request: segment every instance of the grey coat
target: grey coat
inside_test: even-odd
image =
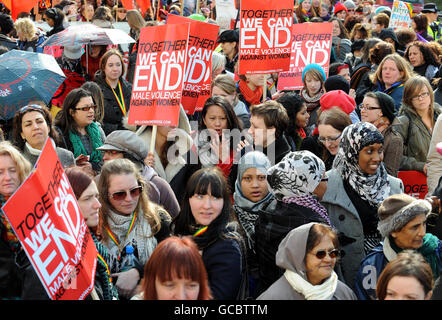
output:
[[[75,165],[75,159],[72,152],[63,148],[58,147],[57,146],[55,150],[56,152],[58,157],[64,169]],[[34,155],[30,153],[29,149],[28,149],[25,144],[23,152],[23,156],[30,162],[33,167],[37,161],[38,157],[37,155]]]
[[[305,262],[307,244],[307,240],[312,226],[319,223],[311,223],[305,224],[290,231],[284,239],[280,242],[276,256],[276,265],[285,270],[289,270],[296,273],[306,280],[308,281]],[[256,300],[305,300],[305,297],[299,292],[295,291],[283,274],[279,279],[275,282],[263,293]],[[336,289],[331,300],[356,300],[356,296],[352,290],[345,284],[338,280]]]
[[[348,244],[341,244],[341,247],[345,254],[341,259],[341,269],[343,274],[344,282],[353,289],[354,282],[362,260],[365,256],[364,247],[364,236],[362,223],[358,213],[351,200],[345,191],[343,181],[340,174],[335,168],[327,172],[328,180],[327,190],[323,197],[321,202],[327,210],[331,221],[334,227],[341,233],[347,237],[356,240]],[[389,175],[388,178],[391,188],[389,195],[402,193],[404,189],[403,182],[399,179]]]

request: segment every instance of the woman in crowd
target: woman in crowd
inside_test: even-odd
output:
[[[316,125],[316,122],[318,115],[320,107],[320,100],[321,96],[325,93],[324,84],[326,80],[326,75],[322,67],[317,64],[308,64],[303,70],[301,79],[303,83],[303,87],[301,91],[300,90],[300,95],[305,102],[310,118],[308,124],[308,130],[312,131],[311,127]]]
[[[434,102],[434,94],[429,82],[424,76],[414,76],[405,83],[402,107],[398,114],[398,120],[401,122],[395,127],[402,137],[404,141],[404,151],[400,166],[400,170],[414,170],[422,172],[426,175],[427,171],[426,161],[434,126],[437,118],[442,111],[440,106]]]
[[[242,264],[243,254],[241,249],[243,240],[237,230],[239,226],[232,219],[232,210],[230,196],[227,182],[222,173],[217,167],[199,169],[191,176],[186,186],[185,195],[180,214],[172,222],[173,235],[187,236],[192,235],[201,253],[208,276],[210,288],[214,299],[219,300],[233,300],[237,298],[240,288],[241,278],[243,269]]]
[[[379,221],[378,228],[383,238],[383,242],[378,246],[372,249],[370,253],[360,262],[355,284],[355,292],[359,300],[367,300],[376,298],[376,279],[380,279],[381,272],[386,268],[387,263],[394,260],[399,254],[405,250],[412,250],[421,254],[429,265],[431,269],[433,280],[439,277],[441,269],[441,258],[442,243],[437,237],[430,233],[426,233],[426,216],[432,211],[432,206],[427,200],[421,199],[416,199],[406,194],[393,194],[384,200],[379,208]],[[371,285],[367,285],[368,281]]]
[[[85,2],[87,3],[82,3],[80,7],[80,21],[86,22],[90,22],[91,21],[94,14],[95,9],[93,4],[89,3]]]
[[[97,148],[103,144],[105,139],[105,135],[100,125],[95,122],[95,110],[96,106],[91,93],[83,88],[77,88],[68,93],[63,103],[63,108],[60,113],[60,117],[57,117],[55,125],[61,130],[67,147],[74,155],[77,165],[86,165],[90,164],[92,170],[96,172],[100,170],[103,161],[101,153]]]
[[[390,20],[389,16],[385,13],[384,12],[380,12],[373,17],[372,22],[373,29],[372,30],[372,36],[379,37],[380,34],[382,30],[388,28]]]
[[[109,256],[107,248],[97,240],[95,233],[99,223],[99,217],[101,205],[99,201],[99,195],[97,187],[93,179],[80,168],[75,167],[73,168],[68,168],[65,172],[77,200],[78,205],[87,226],[94,241],[98,254],[94,285],[95,290],[101,300],[112,300],[118,298],[118,294],[112,282],[110,272],[108,268]]]
[[[384,137],[384,143],[383,147],[384,151],[384,164],[388,174],[392,176],[397,177],[398,172],[403,152],[403,140],[401,135],[396,130],[394,126],[399,122],[395,116],[394,101],[391,97],[384,93],[380,92],[368,92],[365,96],[363,102],[359,107],[361,111],[361,120],[367,122],[372,123],[381,132]]]
[[[250,127],[250,116],[247,108],[245,104],[238,98],[238,94],[236,90],[236,85],[232,77],[226,74],[219,74],[212,82],[212,96],[220,96],[226,98],[234,108],[234,111],[237,117],[242,123],[242,128],[246,129]]]
[[[312,4],[312,0],[299,0],[297,6],[295,6],[294,12],[296,16],[298,23],[309,22],[311,18],[316,17],[316,13],[314,9],[313,11]]]
[[[138,9],[132,9],[128,10],[126,16],[127,22],[130,28],[129,35],[137,42],[129,44],[129,58],[126,78],[129,83],[133,83],[133,80],[136,63],[137,57],[137,53],[139,37],[141,29],[146,26],[146,22]]]
[[[21,150],[24,157],[34,166],[41,153],[48,136],[56,151],[57,155],[63,167],[66,168],[75,165],[75,160],[72,152],[57,146],[61,144],[61,139],[52,122],[52,116],[46,107],[35,104],[31,104],[23,107],[17,111],[13,120],[13,136],[14,144]]]
[[[259,282],[257,294],[261,293],[265,290],[282,275],[283,270],[275,264],[275,256],[279,244],[289,231],[301,225],[311,222],[324,223],[330,225],[330,221],[326,210],[319,202],[327,188],[324,162],[309,151],[296,151],[288,154],[277,164],[267,171],[267,180],[271,191],[275,199],[267,203],[260,209],[255,227],[255,247],[259,269]]]
[[[0,296],[4,299],[30,299],[35,300],[48,299],[48,296],[43,286],[20,243],[12,227],[9,223],[3,212],[0,217]],[[7,141],[0,142],[0,205],[3,206],[6,202],[25,180],[28,176],[31,170],[31,165],[11,143]]]
[[[285,132],[285,136],[287,140],[291,147],[291,151],[296,151],[300,150],[303,139],[307,137],[307,133],[305,131],[309,122],[310,116],[307,110],[307,106],[301,96],[294,92],[287,92],[277,99],[277,103],[278,102],[283,105],[287,112],[289,119],[289,126]]]
[[[388,263],[378,279],[376,290],[377,299],[382,300],[427,300],[431,299],[435,282],[433,277],[431,268],[421,254],[409,250],[405,250],[399,253],[395,259]]]
[[[107,50],[109,46],[103,45],[91,45],[93,44],[87,46],[85,53],[81,57],[81,65],[83,69],[83,72],[87,81],[94,81],[96,72],[100,69],[100,62],[101,58]]]
[[[332,36],[332,48],[334,52],[336,62],[343,62],[345,59],[347,54],[351,52],[351,41],[349,40],[349,36],[348,32],[343,23],[338,17],[333,17],[328,21],[333,23]]]
[[[371,82],[376,86],[374,91],[379,91],[387,94],[393,98],[395,102],[395,107],[396,113],[399,109],[401,104],[405,83],[411,76],[412,72],[409,63],[399,55],[395,53],[385,56],[374,73],[370,75]]]
[[[326,208],[332,222],[340,234],[340,242],[345,253],[341,266],[344,280],[346,284],[353,288],[355,278],[360,262],[371,249],[378,244],[381,238],[377,229],[378,216],[377,210],[383,200],[390,195],[403,192],[403,185],[401,180],[388,175],[383,162],[383,146],[384,138],[374,125],[366,122],[360,122],[346,127],[342,133],[338,152],[333,164],[333,169],[327,172],[328,178],[328,187],[321,204]]]
[[[103,145],[97,149],[103,152],[103,161],[105,162],[116,159],[126,158],[132,161],[137,167],[140,173],[148,184],[147,192],[150,200],[164,207],[171,216],[172,218],[178,215],[180,209],[178,202],[172,189],[168,183],[156,173],[152,166],[144,164],[148,154],[145,142],[135,133],[129,130],[116,130],[107,136]]]
[[[415,31],[417,38],[417,40],[425,42],[429,42],[435,40],[429,35],[428,34],[428,19],[426,15],[421,13],[419,14],[413,15],[412,19],[411,20],[411,26],[414,31]]]
[[[279,245],[276,255],[276,264],[281,268],[285,270],[284,274],[275,282],[262,294],[258,298],[258,300],[356,300],[355,294],[349,287],[339,280],[337,275],[334,270],[336,263],[340,256],[338,236],[330,226],[319,223],[307,223],[296,228],[289,232]]]
[[[103,94],[100,87],[99,86],[96,82],[92,81],[86,81],[81,87],[91,93],[94,101],[96,103],[95,114],[95,120],[93,120],[101,125],[102,125],[103,121],[104,113],[104,101]]]
[[[372,71],[372,64],[370,60],[370,49],[377,43],[381,41],[380,39],[376,38],[372,38],[367,40],[361,50],[362,55],[358,64],[354,66],[351,73],[350,88],[355,90],[363,83],[368,80],[368,75]],[[359,104],[363,97],[363,95],[360,101],[355,101]]]
[[[18,42],[17,42],[19,50],[35,52],[43,53],[43,47],[39,47],[46,39],[45,35],[36,28],[34,21],[29,18],[20,18],[15,21],[14,25],[17,33],[18,38]]]
[[[333,162],[338,150],[339,145],[344,129],[352,123],[350,118],[347,113],[346,113],[336,106],[321,113],[318,120],[318,130],[317,143],[316,154],[324,161],[327,171],[332,169]]]
[[[233,163],[236,156],[236,146],[233,140],[235,133],[239,134],[242,130],[242,128],[232,106],[226,98],[215,96],[206,100],[202,112],[198,128],[199,132],[198,141],[198,154],[202,167],[207,167],[216,166],[220,168],[228,180],[229,186],[233,189],[237,174],[237,166]]]
[[[246,241],[248,270],[250,271],[250,288],[251,296],[255,296],[256,285],[259,280],[259,266],[256,261],[255,240],[255,224],[258,217],[260,208],[273,198],[273,194],[269,192],[267,182],[267,170],[270,168],[271,164],[266,155],[259,151],[251,151],[242,156],[238,164],[238,174],[235,185],[234,200],[234,211],[242,229],[242,233]]]
[[[131,298],[139,281],[143,276],[144,266],[158,243],[170,235],[169,226],[171,220],[169,214],[161,207],[155,204],[148,199],[145,182],[135,165],[129,159],[117,159],[109,161],[103,165],[98,185],[100,197],[102,221],[99,232],[102,237],[102,243],[109,249],[109,268],[113,278],[117,278],[115,283],[120,297]],[[121,264],[128,244],[134,248],[134,254],[138,261],[137,265],[126,271],[121,269]]]
[[[190,125],[187,117],[182,107],[180,107],[180,111],[178,127],[172,126],[158,126],[157,131],[154,150],[149,151],[148,156],[145,160],[146,164],[154,169],[158,174],[162,178],[170,185],[179,203],[181,203],[184,193],[184,186],[194,171],[196,171],[195,159],[197,158],[196,152],[191,149],[193,144],[192,138],[190,136]],[[149,150],[152,136],[152,126],[141,126],[136,133],[144,142],[147,150]]]
[[[64,23],[65,21],[65,16],[62,10],[61,10],[57,8],[50,8],[45,11],[43,15],[43,19],[52,29],[46,33],[46,36],[49,37],[65,29]]]
[[[171,236],[160,243],[154,251],[145,266],[144,271],[144,277],[138,289],[140,293],[132,299],[147,300],[208,300],[212,299],[206,271],[203,260],[197,246],[191,237],[182,237]]]
[[[246,106],[249,113],[249,111],[251,106],[260,104],[264,102],[263,95],[263,87],[266,83],[266,75],[262,74],[253,74],[251,75],[239,75],[240,80],[239,80],[237,88],[238,96],[239,100],[243,102]],[[266,97],[270,98],[271,96],[270,91],[266,88]]]
[[[93,16],[92,19],[92,23],[102,28],[113,28],[113,25],[114,19],[112,15],[112,12],[110,8],[105,6],[99,6],[95,11]]]
[[[414,72],[422,76],[425,76],[431,84],[439,69],[439,65],[437,57],[428,44],[421,41],[416,41],[408,45],[404,56],[408,62],[412,65]]]
[[[329,65],[329,77],[335,75],[340,75],[343,77],[350,83],[351,78],[350,77],[350,66],[347,64],[343,62],[335,62]]]
[[[100,70],[97,71],[95,75],[95,81],[100,87],[103,93],[104,103],[105,107],[103,121],[103,128],[106,135],[115,130],[120,130],[124,129],[123,119],[129,111],[132,88],[132,85],[124,79],[123,75],[125,74],[125,65],[122,54],[116,49],[109,49],[102,57],[100,61]]]

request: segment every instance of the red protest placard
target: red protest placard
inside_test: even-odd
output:
[[[48,139],[36,165],[36,168],[2,208],[6,217],[11,225],[50,298],[54,300],[82,300],[94,289],[94,281],[97,259],[96,247],[81,213],[72,189],[50,140]]]
[[[167,24],[171,24],[190,23],[187,64],[184,79],[184,85],[181,103],[186,113],[192,115],[195,111],[195,109],[202,110],[204,103],[211,94],[211,71],[212,53],[216,46],[216,41],[218,34],[219,26],[175,15],[168,15],[167,20]]]
[[[291,36],[293,21],[293,0],[241,0],[240,25],[239,64],[239,74],[264,74],[280,72],[289,70],[292,37]]]
[[[285,90],[295,90],[303,88],[302,77],[302,72],[305,66],[312,63],[319,64],[324,70],[327,76],[329,67],[330,55],[332,44],[332,23],[302,23],[293,25],[293,38],[290,62],[290,70],[279,74],[277,89],[280,91]]]
[[[405,193],[418,199],[424,199],[428,192],[427,181],[427,177],[422,172],[416,171],[398,171],[398,178],[401,179],[404,185],[404,193]]]
[[[140,34],[135,72],[134,76],[128,123],[132,125],[164,125],[177,126],[185,72],[186,68],[189,28],[190,23],[184,24],[173,24],[142,28]]]

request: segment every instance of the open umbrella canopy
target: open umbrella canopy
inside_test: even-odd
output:
[[[12,50],[8,52],[0,55],[0,118],[6,120],[11,119],[17,110],[33,101],[42,101],[48,104],[54,94],[66,77],[53,56],[45,54],[17,50]]]
[[[49,37],[46,41],[41,44],[41,46],[74,46],[87,44],[94,45],[113,45],[125,43],[133,43],[136,41],[123,31],[119,29],[102,28],[90,23],[82,23],[69,26],[68,28]]]

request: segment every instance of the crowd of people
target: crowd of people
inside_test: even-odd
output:
[[[216,24],[216,11],[209,1],[201,1],[198,12],[191,12],[178,1],[166,1],[158,13],[153,6],[143,15],[139,9],[126,10],[118,0],[52,1],[54,5],[40,13],[23,13],[14,21],[4,6],[0,15],[0,54],[16,49],[43,53],[42,42],[67,28],[71,21],[90,22],[104,28],[112,28],[114,22],[127,22],[134,40],[125,59],[120,45],[90,45],[84,53],[81,46],[65,46],[57,62],[67,77],[48,104],[37,100],[17,108],[14,118],[1,121],[0,164],[0,199],[2,206],[30,175],[46,143],[52,143],[73,190],[98,252],[94,289],[100,300],[344,300],[441,299],[442,241],[441,208],[442,188],[441,114],[442,96],[442,35],[436,4],[426,3],[421,12],[413,15],[410,29],[394,30],[388,27],[392,8],[376,6],[373,0],[299,0],[294,2],[293,19],[295,23],[333,23],[333,39],[328,72],[316,63],[308,64],[302,71],[303,89],[290,91],[277,91],[278,74],[260,75],[238,75],[239,33],[237,29],[220,30],[212,61],[212,96],[206,100],[202,110],[190,116],[181,107],[178,126],[128,126],[132,86],[140,29],[162,24],[169,13],[188,16]],[[0,215],[0,299],[49,299],[46,292],[3,211]],[[414,171],[427,177],[428,192],[423,200],[405,194],[403,181],[398,177],[400,171]],[[129,269],[122,263],[133,250],[136,260]],[[46,33],[36,25],[44,20],[51,29]]]

